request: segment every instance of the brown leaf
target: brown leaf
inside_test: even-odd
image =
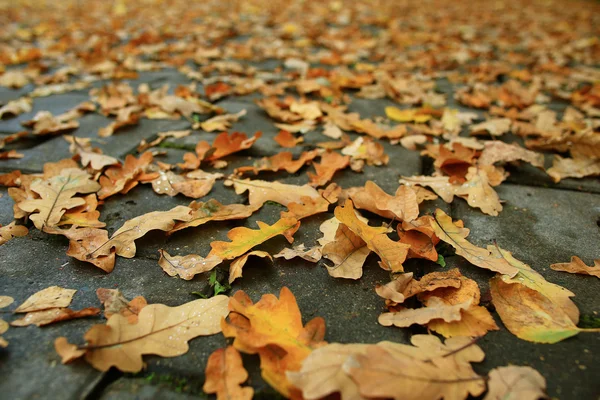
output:
[[[21,327],[30,325],[43,326],[63,321],[97,315],[100,313],[100,308],[90,307],[76,311],[66,308],[54,308],[46,310],[29,312],[22,318],[11,322],[12,327],[13,326]]]
[[[145,171],[149,164],[153,161],[153,157],[150,152],[146,152],[137,159],[131,155],[126,156],[124,165],[120,166],[109,167],[100,178],[99,182],[102,187],[98,193],[98,198],[102,200],[108,197],[118,193],[126,194],[130,190],[137,185],[141,176]]]
[[[594,261],[594,267],[588,266],[577,256],[572,256],[570,263],[557,263],[550,265],[550,268],[557,271],[561,271],[578,274],[588,275],[595,276],[600,278],[600,259]]]
[[[203,386],[203,391],[208,394],[217,394],[217,400],[227,400],[231,399],[248,400],[252,399],[254,390],[250,387],[241,387],[240,385],[248,379],[248,374],[243,366],[242,359],[238,351],[232,346],[218,349],[211,354],[207,362],[205,372],[206,380]]]
[[[588,176],[593,176],[600,175],[600,159],[585,158],[581,157],[577,158],[562,158],[555,154],[552,167],[547,170],[548,175],[552,178],[554,182],[558,182],[563,179],[568,178],[582,178]]]
[[[302,204],[302,197],[308,197],[316,199],[321,197],[318,191],[308,185],[301,186],[284,184],[277,182],[272,182],[257,180],[240,180],[231,178],[230,180],[225,182],[225,185],[233,185],[235,189],[236,194],[241,194],[248,190],[249,194],[249,205],[259,208],[267,201],[274,201],[287,207],[291,202]]]
[[[32,109],[32,99],[27,97],[22,97],[18,99],[10,101],[6,104],[0,108],[0,119],[3,119],[6,115],[12,116],[16,116],[21,114],[30,112]]]
[[[158,263],[161,268],[170,276],[178,275],[185,280],[191,280],[197,274],[209,271],[218,265],[223,261],[221,258],[215,256],[211,256],[204,258],[198,255],[192,254],[184,256],[171,256],[163,249],[159,250],[160,256]]]
[[[478,160],[479,165],[492,165],[498,162],[510,162],[520,160],[525,161],[536,167],[540,168],[544,168],[544,158],[543,154],[537,153],[523,148],[516,144],[509,144],[499,141],[485,141],[485,148]]]
[[[77,193],[86,193],[95,192],[100,189],[100,185],[92,180],[86,172],[78,169],[63,169],[60,175],[44,181],[40,180],[34,181],[31,185],[31,190],[39,194],[40,199],[26,200],[19,203],[18,206],[21,210],[32,213],[30,217],[37,229],[42,230],[46,227],[53,227],[57,225],[66,210],[85,204],[84,198],[74,197]]]
[[[297,138],[288,131],[284,130],[280,130],[278,134],[274,138],[275,142],[277,142],[281,147],[288,148],[293,148],[298,144],[304,141],[303,137]]]
[[[333,262],[333,266],[327,266],[327,271],[330,276],[351,279],[359,279],[363,272],[362,267],[367,257],[371,251],[367,246],[363,239],[344,224],[339,224],[335,236],[334,240],[328,243],[323,247],[322,252],[323,256]]]
[[[240,219],[244,219],[250,216],[251,214],[259,208],[254,206],[250,206],[239,204],[232,204],[224,205],[213,199],[211,199],[205,202],[191,202],[189,206],[192,211],[190,220],[185,221],[177,221],[172,229],[168,233],[169,235],[177,231],[190,227],[196,227],[211,221],[220,221]]]
[[[44,289],[32,295],[15,310],[15,313],[25,313],[46,310],[54,308],[62,308],[67,307],[71,302],[76,290],[61,288],[57,286],[53,286]]]
[[[403,222],[397,225],[397,232],[401,242],[410,245],[407,258],[423,258],[435,262],[438,260],[438,254],[435,248],[439,240],[431,226],[432,217],[428,214],[409,222]]]
[[[547,399],[548,397],[545,392],[546,386],[546,382],[543,376],[539,372],[532,368],[527,366],[509,366],[505,367],[500,367],[492,369],[489,373],[488,388],[488,392],[483,400],[530,400]]]
[[[226,156],[249,148],[262,136],[262,132],[256,132],[254,136],[250,138],[247,138],[246,134],[238,132],[234,132],[229,136],[225,131],[217,136],[213,142],[212,147],[215,151],[210,155],[204,159],[208,161],[213,161],[222,158]]]
[[[104,316],[108,319],[114,314],[120,314],[123,316],[128,318],[129,323],[133,324],[138,322],[138,315],[143,308],[147,305],[145,298],[141,296],[136,297],[129,302],[118,289],[112,289],[98,288],[96,292],[97,297],[104,306]]]
[[[67,338],[63,337],[60,337],[55,340],[54,345],[56,351],[59,356],[61,356],[61,361],[64,365],[76,359],[81,357],[85,354],[85,350],[79,349],[77,345],[72,344],[68,343]]]
[[[170,307],[160,304],[152,304],[143,308],[139,314],[137,324],[130,324],[127,317],[117,314],[112,315],[106,325],[94,325],[84,336],[87,344],[78,350],[85,350],[85,358],[93,367],[101,371],[106,371],[113,366],[124,372],[139,372],[143,367],[142,355],[147,354],[154,354],[164,357],[174,357],[186,353],[189,348],[187,342],[195,337],[214,334],[220,332],[220,319],[228,315],[227,305],[229,297],[221,295],[207,299],[199,299],[177,307]],[[61,339],[61,350],[65,348],[67,344]],[[73,357],[67,357],[65,361],[70,361]]]
[[[313,164],[317,173],[315,174],[308,172],[310,180],[310,184],[315,187],[322,186],[329,182],[337,171],[345,169],[349,164],[350,160],[350,156],[343,156],[336,152],[326,152],[321,157],[321,161],[319,164],[315,163]]]
[[[207,132],[220,131],[225,131],[230,128],[233,122],[237,122],[240,118],[246,115],[246,110],[244,109],[234,114],[225,114],[212,117],[205,121],[198,124],[198,126],[194,125],[193,129],[198,129],[198,127]]]
[[[241,175],[248,172],[252,172],[256,174],[263,171],[270,171],[274,172],[284,170],[290,174],[295,173],[304,166],[310,162],[319,155],[319,151],[313,150],[314,151],[304,152],[295,161],[291,152],[281,152],[273,156],[263,158],[255,162],[253,166],[247,166],[236,168],[234,171],[235,174]]]
[[[307,249],[305,247],[303,243],[292,248],[284,248],[278,253],[272,256],[275,258],[284,258],[285,260],[289,260],[294,258],[299,257],[307,261],[315,263],[319,261],[322,257],[322,252],[321,247],[317,246]]]
[[[16,237],[22,237],[27,235],[30,231],[24,226],[20,225],[16,225],[15,220],[8,225],[4,226],[0,226],[0,245],[4,244],[10,240]]]
[[[461,310],[465,310],[471,306],[471,301],[466,302],[454,305],[448,305],[441,299],[433,296],[429,298],[427,307],[415,309],[404,309],[398,312],[386,313],[380,315],[378,321],[381,325],[386,326],[408,327],[414,324],[419,324],[424,325],[435,319],[441,319],[446,322],[457,321],[461,319]]]
[[[92,228],[79,228],[72,226],[69,230],[57,229],[46,229],[45,232],[52,234],[59,234],[65,236],[70,240],[68,249],[66,254],[79,260],[91,263],[109,274],[114,269],[115,259],[115,251],[111,250],[107,253],[94,251],[101,248],[109,241],[107,231],[102,229]]]

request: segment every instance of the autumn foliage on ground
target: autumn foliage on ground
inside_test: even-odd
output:
[[[6,172],[0,178],[14,202],[14,222],[0,228],[0,245],[33,230],[64,237],[66,255],[108,273],[119,267],[119,259],[136,257],[136,241],[151,231],[202,233],[202,225],[248,218],[271,201],[284,207],[277,222],[228,230],[226,241],[213,241],[207,254],[170,254],[161,248],[157,268],[186,281],[208,276],[218,266],[230,270],[226,284],[212,281],[214,296],[173,307],[149,303],[141,296],[128,301],[117,289],[98,289],[98,303],[77,311],[68,307],[77,290],[52,286],[23,299],[10,322],[0,321],[0,334],[11,326],[44,325],[103,314],[107,323],[92,325],[78,344],[59,336],[53,345],[65,364],[82,358],[96,369],[138,372],[144,368],[144,356],[176,357],[187,352],[190,339],[222,333],[230,345],[209,355],[204,390],[220,399],[251,399],[253,392],[240,353],[258,356],[263,379],[286,398],[321,399],[338,392],[342,399],[379,398],[462,399],[487,393],[485,399],[544,397],[545,378],[528,366],[495,367],[484,377],[471,367],[485,357],[475,341],[491,330],[507,329],[521,340],[551,344],[590,330],[578,327],[579,311],[569,290],[549,281],[497,242],[481,248],[473,243],[474,232],[440,208],[427,214],[422,206],[433,200],[463,202],[494,219],[504,210],[496,188],[508,178],[507,165],[540,169],[555,181],[600,175],[600,72],[600,44],[592,16],[598,5],[586,3],[564,9],[556,2],[526,1],[517,13],[508,2],[491,2],[474,6],[464,2],[324,2],[238,1],[234,2],[132,1],[106,2],[55,2],[29,18],[34,1],[2,6],[4,43],[0,48],[0,86],[17,89],[33,84],[33,91],[0,107],[0,119],[9,119],[32,110],[38,98],[76,91],[89,93],[89,99],[59,116],[42,109],[22,124],[23,130],[0,138],[0,159],[22,158],[18,145],[24,141],[61,135],[73,157],[46,163],[42,173]],[[429,334],[412,336],[411,343],[328,343],[324,319],[305,321],[290,289],[252,299],[242,291],[227,292],[250,260],[281,258],[292,264],[296,257],[324,266],[332,279],[361,279],[366,258],[372,254],[390,275],[390,282],[374,287],[386,310],[378,318],[379,325],[401,329],[415,324],[427,327]],[[397,189],[389,194],[371,179],[357,187],[343,187],[335,181],[341,170],[361,174],[367,167],[386,168],[394,154],[385,152],[384,141],[417,152],[432,162],[431,175],[398,176]],[[102,204],[109,198],[126,196],[139,185],[150,185],[157,196],[188,198],[185,204],[136,216],[111,233],[102,220]],[[122,159],[95,146],[104,138],[117,137],[144,119],[188,121],[188,129],[159,132]],[[453,268],[416,277],[404,265],[410,259],[445,265],[441,245],[489,274],[491,302],[500,320],[495,319],[476,282]],[[269,139],[261,132],[237,132],[234,124],[248,116],[246,110],[232,113],[217,104],[221,98],[251,95],[279,134]],[[201,140],[176,163],[164,162],[161,144],[186,138],[198,131],[214,133],[212,141]],[[135,86],[128,82],[144,72],[175,69],[192,81],[189,85]],[[282,151],[228,171],[228,156],[243,153],[263,140],[274,140]],[[293,241],[305,218],[320,214],[329,215],[309,246]],[[353,99],[386,99],[395,103],[371,117],[347,110]],[[600,277],[600,260],[590,267],[575,255],[571,261],[557,260],[551,269]],[[113,119],[90,137],[79,135],[79,118],[95,112]],[[209,196],[215,184],[248,198],[244,204],[223,204]],[[290,244],[275,255],[260,249],[261,244],[280,235]],[[272,171],[303,177],[303,184],[289,184],[265,178]],[[521,32],[541,9],[545,13],[529,36]],[[268,70],[250,64],[273,59],[279,66]],[[457,87],[450,95],[437,86],[441,79]],[[306,135],[322,135],[317,145],[304,145]],[[568,104],[561,114],[548,105],[557,100]],[[1,295],[0,307],[9,307],[15,300]],[[447,106],[451,97],[464,107],[460,110]],[[11,345],[0,337],[0,347]]]

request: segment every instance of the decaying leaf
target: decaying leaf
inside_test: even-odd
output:
[[[245,292],[239,291],[231,298],[229,305],[230,315],[229,322],[223,320],[221,324],[225,337],[234,337],[233,346],[242,352],[252,354],[258,353],[260,357],[262,378],[283,395],[289,397],[292,392],[296,390],[285,375],[287,371],[296,371],[300,369],[302,362],[314,349],[324,344],[323,340],[325,329],[323,318],[315,318],[303,326],[300,312],[294,296],[287,287],[281,289],[279,300],[272,294],[263,295],[260,301],[254,305]]]
[[[546,382],[543,376],[533,368],[525,366],[509,366],[495,368],[489,372],[488,388],[488,392],[483,400],[535,400],[548,398],[545,392]]]
[[[232,228],[227,235],[231,242],[215,241],[211,242],[211,251],[208,256],[216,256],[225,260],[233,259],[242,255],[255,246],[262,243],[271,238],[278,235],[284,235],[291,244],[293,241],[292,235],[297,229],[300,223],[296,220],[291,218],[282,218],[274,224],[270,226],[260,221],[257,222],[259,229],[255,230],[243,227]]]
[[[194,254],[183,256],[171,256],[163,249],[159,250],[160,256],[158,263],[161,268],[170,276],[178,276],[185,280],[191,280],[195,275],[212,270],[215,267],[220,264],[223,260],[216,256],[209,256],[206,258]]]
[[[5,226],[0,226],[0,245],[4,244],[10,240],[16,237],[22,237],[27,235],[30,231],[24,226],[20,225],[16,225],[15,220],[9,224]]]
[[[71,302],[76,290],[62,288],[57,286],[53,286],[44,289],[32,295],[15,310],[16,313],[25,313],[46,310],[56,308],[66,308]]]
[[[160,304],[151,304],[140,310],[137,324],[130,324],[127,317],[117,314],[112,315],[106,325],[95,325],[84,335],[87,345],[77,348],[85,353],[78,352],[74,355],[85,355],[86,361],[99,371],[106,371],[113,366],[124,372],[139,372],[143,366],[142,355],[147,354],[154,354],[164,357],[174,357],[186,353],[189,348],[187,342],[195,337],[214,334],[221,331],[220,319],[228,315],[227,305],[229,298],[223,294],[207,299],[199,299],[177,307],[170,307]],[[72,360],[74,349],[66,344],[64,338],[58,338],[55,343],[56,350],[66,363]]]
[[[358,219],[355,213],[352,201],[347,199],[345,205],[336,207],[334,214],[339,221],[346,226],[363,240],[369,249],[377,254],[381,259],[380,266],[385,269],[395,272],[403,272],[403,268],[402,264],[405,260],[407,256],[409,246],[405,244],[391,240],[387,235],[387,228],[383,227],[378,228],[372,227]]]
[[[595,276],[600,278],[600,260],[594,260],[594,266],[587,266],[578,256],[572,256],[570,263],[557,263],[550,265],[550,268],[557,271],[561,271],[578,274],[588,275]]]
[[[104,316],[108,319],[114,314],[120,314],[123,316],[128,318],[129,323],[137,323],[139,313],[147,304],[145,298],[141,296],[136,297],[130,301],[126,299],[119,289],[114,289],[98,288],[96,292],[97,297],[104,306]]]
[[[36,181],[31,184],[31,190],[39,194],[41,199],[27,200],[18,203],[18,206],[21,210],[32,213],[30,217],[37,229],[42,230],[46,227],[53,227],[57,225],[66,210],[85,204],[84,198],[74,197],[77,193],[89,193],[99,191],[100,185],[92,180],[86,172],[78,169],[63,169],[61,174],[47,180],[43,180]]]
[[[206,380],[203,386],[204,393],[211,394],[216,393],[218,400],[248,400],[252,399],[254,390],[250,387],[241,387],[241,384],[248,379],[248,374],[243,365],[241,356],[237,350],[231,346],[218,349],[211,354],[208,359],[205,370]]]
[[[100,313],[100,309],[95,307],[91,307],[76,311],[66,308],[54,308],[46,310],[29,312],[22,318],[12,321],[10,325],[20,327],[31,325],[44,326],[63,321],[97,315]]]
[[[445,213],[440,209],[436,209],[431,225],[439,239],[451,245],[455,250],[457,255],[460,255],[476,266],[498,272],[513,277],[520,271],[502,258],[497,258],[492,255],[491,251],[478,247],[472,244],[465,239],[469,232],[468,229],[458,226],[452,222],[452,218]]]

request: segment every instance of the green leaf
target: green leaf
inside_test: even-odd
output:
[[[440,254],[438,254],[438,260],[435,262],[438,263],[440,266],[445,267],[446,267],[446,263],[444,257]]]

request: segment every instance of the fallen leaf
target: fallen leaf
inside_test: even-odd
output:
[[[78,169],[63,169],[59,175],[47,180],[40,180],[34,181],[31,185],[31,190],[39,194],[41,198],[39,199],[28,200],[18,203],[18,206],[21,210],[32,213],[29,218],[33,221],[37,229],[42,230],[46,227],[53,227],[57,225],[66,210],[85,204],[84,198],[74,197],[77,193],[86,193],[95,192],[100,189],[100,185],[92,180],[86,172]]]
[[[306,249],[303,243],[292,248],[286,248],[282,249],[279,253],[273,255],[274,258],[284,258],[285,260],[289,260],[294,258],[299,257],[307,261],[315,263],[319,261],[322,257],[322,252],[321,247],[317,246],[310,248]]]
[[[16,237],[22,237],[27,235],[30,231],[24,226],[20,225],[16,225],[15,220],[8,225],[4,226],[0,226],[0,245],[4,244],[10,240]]]
[[[208,256],[206,259],[198,255],[192,254],[184,256],[171,256],[163,249],[159,250],[160,256],[158,263],[161,268],[170,276],[178,276],[185,280],[191,280],[195,275],[212,270],[215,267],[224,261],[216,256]]]
[[[431,119],[431,115],[427,114],[421,113],[419,109],[404,109],[402,110],[391,106],[385,107],[385,113],[388,118],[394,121],[401,122],[408,122],[425,123]]]
[[[89,252],[87,256],[109,255],[114,247],[117,255],[127,258],[131,258],[135,256],[136,251],[135,240],[139,239],[151,230],[155,230],[170,231],[174,226],[176,221],[190,221],[192,209],[184,206],[177,206],[172,209],[167,211],[156,211],[144,214],[127,221],[116,231],[113,234],[110,239],[101,245]]]
[[[408,222],[417,218],[419,213],[419,207],[415,191],[410,186],[399,186],[394,196],[390,196],[372,181],[366,181],[364,188],[350,193],[350,197],[357,208],[365,209],[386,218],[395,219]]]
[[[47,233],[63,235],[69,239],[69,247],[66,254],[78,260],[91,263],[109,274],[114,269],[115,259],[115,251],[111,250],[107,252],[96,252],[95,250],[103,247],[109,240],[107,231],[102,229],[92,228],[79,228],[72,226],[69,230],[59,229],[45,229]]]
[[[8,306],[14,302],[13,298],[9,296],[0,296],[0,308],[4,308]],[[2,319],[0,319],[0,335],[4,334],[9,328],[9,324],[7,322]],[[7,347],[9,343],[1,336],[0,337],[0,346],[1,348],[5,348]]]
[[[256,251],[251,251],[237,258],[231,262],[229,272],[229,284],[233,283],[235,279],[242,277],[242,270],[247,261],[250,256],[254,256],[264,258],[269,258],[272,262],[272,257],[268,252],[262,251],[254,250]]]
[[[87,344],[77,349],[85,351],[85,357],[87,362],[100,371],[106,371],[113,366],[124,372],[139,372],[143,367],[142,355],[147,354],[154,354],[164,357],[175,357],[186,353],[189,348],[187,342],[195,337],[214,334],[221,331],[220,319],[228,315],[227,305],[229,297],[223,295],[219,295],[208,299],[199,299],[177,307],[170,307],[160,304],[152,304],[145,307],[140,311],[137,324],[130,324],[127,318],[119,314],[112,315],[106,325],[94,325],[84,336]],[[61,349],[65,348],[64,340],[61,340]],[[73,357],[68,357],[66,361],[71,361]]]
[[[293,148],[298,144],[303,142],[305,140],[301,137],[297,138],[288,131],[284,130],[280,130],[278,134],[274,138],[275,142],[277,142],[281,147],[288,148]]]
[[[32,295],[15,310],[15,313],[26,313],[51,309],[68,307],[71,302],[76,290],[70,289],[65,289],[57,286],[53,286],[44,289]]]
[[[376,228],[372,227],[358,219],[355,213],[352,201],[346,200],[345,205],[336,207],[334,213],[337,219],[363,240],[369,249],[377,254],[381,259],[380,265],[383,269],[390,270],[394,272],[403,272],[403,268],[402,264],[405,260],[407,256],[409,246],[399,242],[394,242],[386,235],[387,231],[386,227]]]
[[[561,271],[578,274],[589,275],[594,276],[600,278],[600,259],[594,261],[594,267],[588,266],[577,256],[572,256],[570,263],[557,263],[550,265],[550,268],[557,271]]]
[[[77,345],[68,343],[67,338],[65,337],[60,337],[55,340],[54,345],[56,351],[59,356],[61,356],[61,361],[64,365],[76,359],[81,357],[85,354],[85,350],[79,349]]]
[[[312,163],[316,171],[316,175],[308,171],[308,175],[310,180],[310,185],[316,187],[322,186],[328,183],[333,177],[336,172],[345,169],[350,163],[350,156],[343,156],[336,152],[328,152],[321,155],[320,163]]]
[[[224,205],[213,199],[203,202],[194,202],[190,203],[189,208],[192,210],[190,219],[186,221],[177,221],[174,226],[167,234],[169,235],[175,232],[186,228],[199,226],[211,221],[220,221],[242,219],[249,217],[259,207],[239,204],[232,204]]]
[[[323,319],[318,317],[313,319],[304,326],[302,324],[301,315],[294,296],[288,288],[282,287],[279,299],[271,294],[263,295],[260,301],[254,305],[244,292],[238,291],[231,299],[229,304],[230,316],[230,322],[223,320],[221,324],[223,333],[227,337],[234,337],[233,347],[245,353],[254,354],[258,353],[261,360],[261,371],[263,379],[283,395],[289,397],[294,388],[285,375],[286,371],[296,371],[300,369],[302,361],[309,355],[312,350],[324,344],[323,339],[325,328]]]
[[[254,391],[251,387],[241,387],[241,384],[248,379],[248,374],[243,365],[241,356],[237,350],[231,346],[218,349],[211,354],[208,359],[205,370],[206,380],[203,386],[203,391],[208,394],[217,394],[217,400],[228,400],[232,399],[241,400],[248,400],[252,399]]]
[[[499,141],[485,141],[485,147],[480,156],[477,162],[481,165],[492,165],[498,162],[510,162],[519,160],[527,162],[536,167],[540,168],[544,168],[544,158],[543,154],[537,153],[523,148],[516,144],[509,144]]]
[[[76,311],[66,308],[54,308],[46,310],[29,312],[22,318],[10,322],[12,326],[22,327],[30,325],[43,326],[63,321],[97,315],[100,313],[100,309],[94,307],[91,307]]]
[[[0,108],[0,119],[1,119],[8,115],[12,116],[16,116],[21,114],[30,112],[32,109],[32,99],[27,97],[22,97],[18,99],[10,101],[6,104]]]
[[[149,152],[145,152],[137,159],[131,155],[126,156],[125,163],[121,166],[117,166],[109,167],[99,179],[99,182],[102,187],[98,193],[98,198],[102,200],[117,193],[125,194],[130,190],[137,185],[140,177],[145,171],[149,164],[153,161],[153,155]]]
[[[478,124],[472,125],[469,128],[472,135],[483,135],[488,134],[494,137],[500,136],[509,131],[511,127],[512,121],[508,118],[494,118]]]
[[[577,158],[562,158],[555,154],[553,161],[552,167],[547,170],[548,175],[557,183],[566,178],[582,178],[588,176],[593,176],[600,175],[600,159],[585,158],[581,157]]]
[[[500,367],[492,369],[489,373],[488,388],[488,392],[483,400],[530,400],[547,399],[548,397],[545,392],[546,386],[546,382],[543,376],[539,372],[532,368],[527,366],[509,366],[505,367]]]
[[[469,363],[483,361],[484,355],[480,348],[470,343],[470,339],[460,337],[448,339],[444,345],[433,335],[416,335],[411,338],[412,343],[419,347],[384,342],[378,345],[369,345],[364,354],[354,354],[344,363],[343,368],[356,384],[361,395],[368,398],[419,399],[465,399],[470,395],[475,397],[485,392],[485,379],[477,375]]]
[[[291,218],[282,218],[274,224],[270,226],[260,221],[257,222],[259,229],[255,230],[243,227],[234,228],[228,232],[227,236],[232,242],[214,241],[210,244],[212,249],[208,256],[216,256],[225,260],[233,259],[242,255],[257,245],[262,243],[275,236],[280,235],[284,235],[289,242],[294,242],[291,236],[297,229],[300,223],[296,220]]]
[[[281,152],[273,156],[263,158],[255,162],[253,166],[245,166],[234,169],[235,174],[241,175],[247,172],[252,172],[256,174],[263,171],[270,171],[274,172],[284,170],[291,174],[295,173],[319,155],[317,150],[307,152],[303,152],[296,161],[294,160],[291,152]]]
[[[510,332],[521,339],[539,343],[555,343],[578,334],[585,329],[578,328],[570,318],[559,305],[555,303],[539,292],[519,283],[506,283],[498,276],[490,280],[490,287],[493,303],[503,323]]]
[[[85,204],[66,211],[61,218],[57,226],[72,225],[79,227],[84,227],[101,228],[107,225],[103,222],[99,221],[100,212],[96,210],[98,203],[97,198],[95,194],[91,194],[84,197]]]
[[[200,128],[207,132],[220,131],[224,131],[230,128],[233,122],[237,122],[240,118],[246,115],[246,110],[244,109],[234,114],[227,114],[215,116],[210,118],[205,121],[193,126],[194,130]]]
[[[440,209],[436,209],[431,225],[437,236],[441,240],[451,245],[455,249],[456,254],[463,257],[472,264],[476,266],[507,275],[512,278],[520,271],[510,264],[504,259],[495,258],[490,250],[483,249],[474,245],[465,239],[468,234],[469,230],[458,226],[452,222],[452,218],[445,213]]]
[[[363,239],[344,224],[339,224],[333,240],[323,246],[322,253],[324,257],[333,262],[333,266],[327,266],[327,271],[329,275],[337,278],[358,279],[362,276],[363,270],[362,270],[364,262],[371,251],[367,246]]]
[[[448,305],[441,299],[433,296],[429,298],[428,306],[416,309],[404,309],[398,312],[384,313],[379,316],[378,321],[381,325],[386,326],[408,327],[414,324],[424,325],[433,320],[440,319],[446,322],[460,321],[461,317],[461,310],[465,310],[471,306],[471,301],[454,305]]]
[[[262,136],[262,132],[256,132],[254,136],[248,139],[245,133],[235,132],[229,135],[225,131],[217,136],[213,142],[212,147],[215,151],[210,155],[204,159],[208,161],[213,161],[243,150],[248,149]]]
[[[144,297],[138,296],[129,301],[125,298],[119,289],[112,289],[98,288],[96,292],[97,297],[104,306],[104,316],[108,319],[114,314],[120,314],[125,317],[127,317],[130,324],[137,324],[139,312],[148,304]]]
[[[257,180],[245,180],[231,179],[225,182],[226,185],[233,184],[236,194],[241,194],[247,191],[249,192],[249,204],[258,208],[268,201],[273,201],[288,207],[291,202],[302,204],[302,197],[308,197],[316,199],[321,197],[316,189],[308,185],[301,186],[284,184],[277,182],[272,182]]]
[[[24,157],[24,154],[20,153],[19,153],[15,150],[9,150],[11,151],[0,152],[0,160],[11,159],[20,159]]]

